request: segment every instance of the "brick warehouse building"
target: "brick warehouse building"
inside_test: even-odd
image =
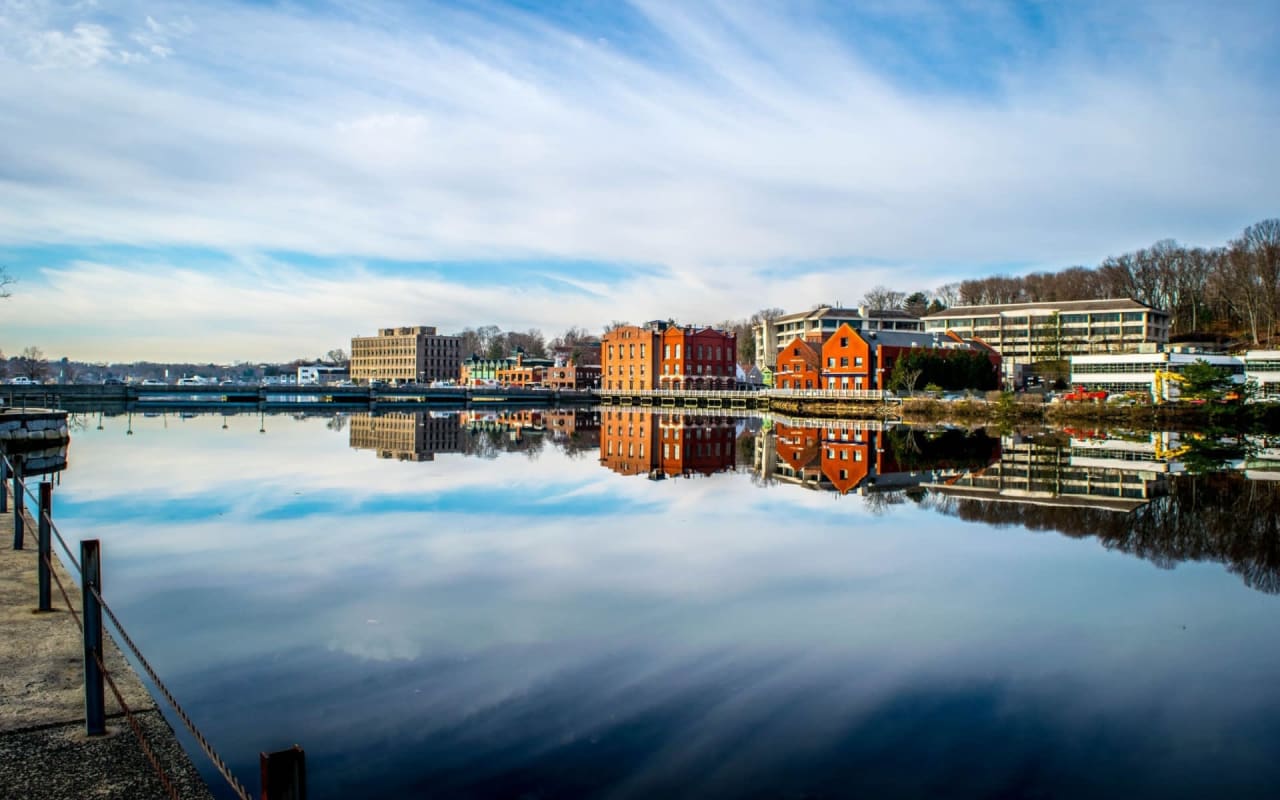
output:
[[[656,321],[643,326],[621,326],[610,331],[603,336],[601,349],[602,389],[607,390],[690,389],[732,389],[736,382],[736,337],[733,333],[715,328],[694,326],[678,326],[668,322]]]

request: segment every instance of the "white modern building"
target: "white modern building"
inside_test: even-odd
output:
[[[1245,382],[1245,365],[1241,359],[1233,356],[1187,352],[1160,352],[1123,354],[1070,356],[1070,382],[1091,391],[1104,390],[1112,393],[1127,392],[1147,392],[1155,399],[1175,400],[1179,396],[1180,376],[1187,366],[1201,360],[1230,374],[1236,384]]]
[[[351,374],[346,366],[338,365],[315,364],[313,365],[305,365],[297,367],[297,385],[326,385],[348,381]]]
[[[1275,401],[1280,399],[1280,350],[1255,350],[1244,353],[1243,360],[1247,380],[1254,385],[1254,399]]]
[[[920,318],[908,312],[898,309],[875,310],[862,306],[853,309],[821,305],[807,311],[783,315],[772,320],[760,322],[753,326],[756,366],[762,369],[773,369],[780,349],[796,338],[817,337],[824,340],[845,323],[855,330],[875,331],[882,330],[917,331],[924,330]]]

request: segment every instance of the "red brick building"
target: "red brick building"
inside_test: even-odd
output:
[[[669,326],[662,332],[659,383],[661,388],[676,389],[733,389],[736,384],[736,335],[732,332],[711,328]]]
[[[543,385],[550,388],[559,389],[598,389],[601,385],[601,367],[597,365],[579,365],[571,363],[562,366],[555,366],[546,369],[543,378]]]

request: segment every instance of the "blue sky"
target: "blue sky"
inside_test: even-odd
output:
[[[1272,3],[1205,3],[691,2],[242,3],[0,0],[0,262],[20,281],[0,308],[0,348],[8,355],[34,344],[50,355],[92,359],[254,360],[316,355],[389,324],[562,329],[660,317],[709,323],[771,305],[792,309],[827,301],[853,302],[876,283],[921,291],[963,277],[1085,264],[1168,237],[1199,245],[1219,244],[1280,209],[1280,161],[1273,155],[1280,10]]]

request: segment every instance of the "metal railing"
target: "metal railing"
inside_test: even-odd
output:
[[[127,648],[232,791],[241,800],[252,800],[252,795],[237,778],[185,710],[128,633],[120,619],[103,597],[101,575],[101,543],[96,539],[81,540],[78,561],[52,517],[52,483],[42,480],[34,493],[23,475],[23,457],[0,454],[0,484],[8,484],[11,477],[12,487],[0,485],[0,513],[7,511],[11,491],[14,521],[13,550],[24,550],[27,521],[25,498],[35,502],[38,552],[37,573],[38,611],[52,611],[51,588],[55,584],[83,639],[87,736],[106,735],[105,687],[109,687],[138,743],[169,798],[181,800],[176,785],[159,760],[133,710],[125,700],[104,660],[102,617],[104,613]],[[260,754],[264,800],[276,799],[305,800],[305,763],[301,749],[296,746],[288,751]],[[56,539],[69,563],[81,579],[81,610],[79,614],[53,563],[52,541]]]

